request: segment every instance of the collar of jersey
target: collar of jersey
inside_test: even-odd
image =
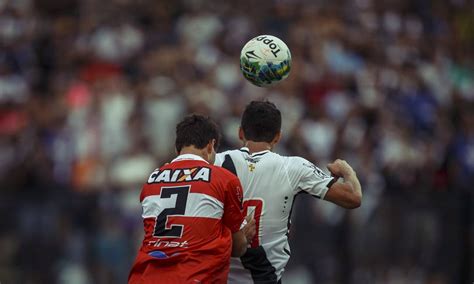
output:
[[[258,155],[262,155],[266,153],[270,152],[270,150],[266,150],[258,152],[255,152],[251,154],[250,153],[249,149],[246,147],[242,147],[240,150],[244,152],[246,152],[252,156]]]
[[[171,161],[171,163],[178,161],[187,160],[194,160],[203,161],[207,163],[209,163],[201,157],[197,155],[193,154],[183,154],[181,155],[180,155]]]

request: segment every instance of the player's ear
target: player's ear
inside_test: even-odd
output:
[[[272,139],[272,143],[273,145],[278,143],[281,139],[281,136],[282,134],[280,130],[275,136],[273,140]]]
[[[239,127],[238,135],[240,140],[243,141],[245,141],[245,138],[244,133],[242,127]]]
[[[213,139],[210,141],[209,142],[206,147],[207,153],[213,153],[216,141],[217,140]]]

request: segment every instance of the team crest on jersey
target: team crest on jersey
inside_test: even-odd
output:
[[[248,168],[250,172],[253,172],[255,169],[255,164],[251,163],[249,165],[248,163]]]
[[[166,169],[162,170],[158,169],[152,172],[148,179],[148,183],[168,183],[185,182],[202,181],[209,182],[211,174],[211,169],[206,167],[194,167],[196,168],[174,169]]]
[[[316,175],[323,179],[331,177],[329,175],[324,172],[319,168],[313,164],[311,163],[304,163],[303,165],[308,167],[312,169],[315,175]]]

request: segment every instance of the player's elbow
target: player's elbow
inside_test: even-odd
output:
[[[344,207],[347,209],[355,209],[360,207],[362,203],[362,196],[357,194],[354,194],[347,203],[347,206]]]
[[[353,190],[352,191],[352,192],[348,197],[345,208],[348,209],[355,209],[360,207],[362,203],[362,194]]]
[[[232,251],[230,255],[233,257],[240,257],[244,255],[247,250],[247,242],[245,241],[240,241],[236,243],[233,243],[232,246]]]
[[[360,190],[355,190],[352,184],[348,183],[335,183],[330,189],[327,193],[324,199],[346,209],[353,209],[357,208],[361,206],[362,198],[362,194]]]
[[[362,202],[362,197],[361,193],[354,190],[353,185],[349,184],[346,184],[347,189],[346,190],[345,202],[343,202],[342,206],[347,209],[355,209],[360,207]]]
[[[233,257],[240,257],[244,255],[246,251],[246,247],[244,246],[242,247],[241,247],[237,249],[233,249],[231,255]]]

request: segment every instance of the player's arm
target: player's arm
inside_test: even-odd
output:
[[[231,256],[234,257],[241,257],[246,251],[247,243],[244,232],[241,230],[232,234],[232,249]]]
[[[244,222],[243,205],[242,207],[243,195],[241,184],[237,177],[235,178],[229,181],[227,187],[224,208],[223,224],[232,231],[232,249],[231,256],[236,257],[242,256],[246,251],[248,244],[255,234],[255,221],[251,220],[247,220],[247,224],[242,225]]]
[[[361,188],[360,184],[354,171],[344,160],[337,160],[329,165],[328,167],[334,177],[329,176],[316,166],[302,157],[289,157],[288,163],[288,177],[291,184],[297,191],[295,193],[302,191],[311,194],[311,195],[331,202],[345,208],[356,208],[360,206],[362,197]],[[336,182],[339,177],[343,178],[344,182]]]
[[[328,164],[327,168],[334,176],[338,177],[342,177],[343,181],[341,182],[336,182],[331,185],[324,198],[326,200],[348,209],[353,209],[358,207],[361,205],[362,197],[361,185],[354,170],[352,168],[347,162],[343,160],[338,159],[332,163]]]
[[[243,255],[246,251],[249,244],[253,238],[256,232],[256,227],[255,220],[249,216],[244,222],[241,230],[238,231],[232,235],[232,248],[231,257],[239,257]]]

